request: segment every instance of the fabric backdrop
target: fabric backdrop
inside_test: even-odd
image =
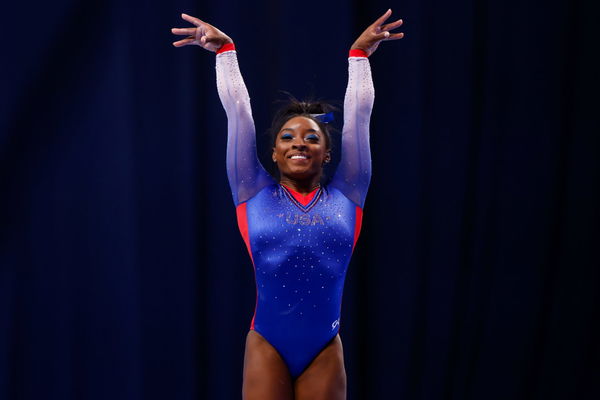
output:
[[[268,163],[269,145],[264,136],[282,89],[299,97],[314,96],[342,103],[347,77],[347,49],[360,32],[390,6],[405,22],[405,40],[383,43],[371,59],[376,95],[371,127],[373,176],[361,235],[346,279],[341,334],[344,343],[350,399],[600,399],[600,269],[600,160],[597,43],[591,1],[503,1],[259,1],[60,1],[10,2],[2,10],[0,149],[0,399],[240,399],[244,342],[256,298],[252,267],[239,233],[225,171],[226,118],[215,88],[214,55],[197,47],[173,48],[170,27],[187,26],[178,16],[182,11],[213,23],[234,38],[243,75],[250,90],[262,157]]]

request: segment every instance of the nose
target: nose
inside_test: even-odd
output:
[[[303,140],[300,138],[296,138],[292,144],[292,149],[300,150],[304,150],[307,147]]]
[[[300,144],[296,145],[292,145],[292,150],[302,152],[306,152],[307,148],[307,146],[303,144]]]

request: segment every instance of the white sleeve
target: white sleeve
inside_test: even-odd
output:
[[[347,197],[362,208],[367,194],[371,176],[371,159],[369,139],[369,123],[374,100],[374,90],[369,61],[367,57],[349,57],[349,79],[344,101],[344,124],[342,134],[341,160],[331,183],[332,186],[337,188]]]
[[[265,170],[257,157],[256,144],[256,133],[252,115],[249,95],[240,72],[236,51],[232,50],[216,55],[216,64],[217,86],[219,96],[227,115],[228,123],[228,133],[226,162],[228,179],[230,184],[234,202],[237,205],[250,199],[264,187],[274,182],[271,177]]]

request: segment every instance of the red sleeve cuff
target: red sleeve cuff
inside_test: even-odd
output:
[[[368,57],[368,55],[364,50],[360,49],[351,49],[349,52],[349,57]]]
[[[233,43],[228,43],[224,45],[216,51],[216,54],[220,54],[224,52],[235,50],[235,44]]]

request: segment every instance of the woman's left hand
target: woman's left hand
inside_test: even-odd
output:
[[[397,33],[390,33],[389,31],[400,27],[403,23],[402,19],[383,25],[383,23],[392,15],[392,10],[388,8],[388,11],[379,18],[364,31],[352,45],[351,49],[360,49],[366,52],[368,56],[374,53],[378,47],[381,41],[396,40],[403,38],[404,36],[403,32]]]
[[[194,27],[184,28],[172,28],[171,30],[173,34],[186,36],[186,38],[177,41],[172,44],[176,47],[180,47],[188,45],[197,45],[212,52],[216,52],[218,50],[224,45],[228,43],[233,43],[232,39],[224,33],[215,27],[195,17],[186,14],[182,14],[182,19],[194,25]]]

